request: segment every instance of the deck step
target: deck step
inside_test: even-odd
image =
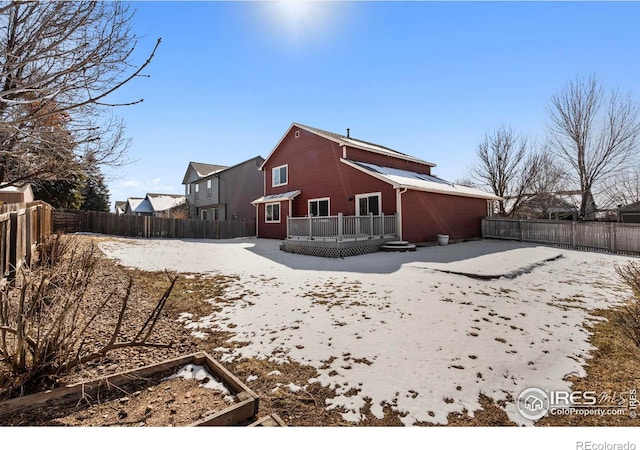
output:
[[[416,251],[416,245],[410,243],[406,241],[390,241],[381,246],[381,251],[390,252],[396,252]]]

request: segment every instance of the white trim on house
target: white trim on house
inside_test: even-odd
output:
[[[272,187],[277,187],[287,185],[289,181],[289,177],[288,164],[284,164],[276,167],[273,167],[272,170],[271,176],[272,182]],[[281,180],[281,169],[285,168],[285,180],[283,183]],[[278,181],[276,185],[275,179],[276,171],[278,171]]]
[[[270,203],[266,203],[265,206],[265,223],[280,223],[281,221],[281,203],[279,202],[274,202]],[[268,218],[268,212],[269,207],[275,207],[273,206],[277,206],[278,216],[277,220],[271,219],[270,221]],[[273,209],[271,215],[273,216]]]
[[[321,198],[317,198],[309,199],[308,202],[308,216],[312,215],[311,214],[311,204],[312,202],[316,202],[327,201],[327,216],[331,216],[331,201],[330,197],[323,197]],[[319,210],[319,204],[318,206],[318,212]]]
[[[378,214],[374,214],[379,215],[383,212],[382,205],[382,192],[373,192],[369,193],[355,194],[355,212],[357,216],[361,215],[360,213],[359,200],[363,198],[378,197],[378,210],[379,208]]]

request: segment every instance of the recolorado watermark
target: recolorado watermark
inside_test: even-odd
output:
[[[614,392],[547,390],[534,387],[523,390],[517,400],[516,405],[518,410],[523,417],[532,420],[537,420],[545,416],[556,415],[599,416],[627,416],[635,419],[638,415],[638,403],[637,390],[634,388],[627,391]],[[589,447],[590,450],[610,450],[609,448]],[[617,447],[611,447],[612,450]]]
[[[604,442],[582,441],[576,441],[576,450],[636,450],[636,444],[628,441],[623,443]]]

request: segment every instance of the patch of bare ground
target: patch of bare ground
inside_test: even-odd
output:
[[[587,327],[592,334],[589,342],[596,348],[590,354],[586,367],[586,376],[569,378],[572,383],[572,391],[594,391],[598,398],[598,404],[613,406],[617,404],[627,410],[621,415],[580,415],[576,414],[564,415],[550,415],[539,420],[535,426],[640,426],[640,418],[631,418],[628,411],[630,390],[640,390],[640,349],[636,347],[630,338],[624,334],[614,320],[614,310],[597,310],[592,314],[605,319]]]

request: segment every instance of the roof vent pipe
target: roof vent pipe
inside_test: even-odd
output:
[[[350,138],[350,128],[348,128],[346,129],[347,133],[347,138]]]

